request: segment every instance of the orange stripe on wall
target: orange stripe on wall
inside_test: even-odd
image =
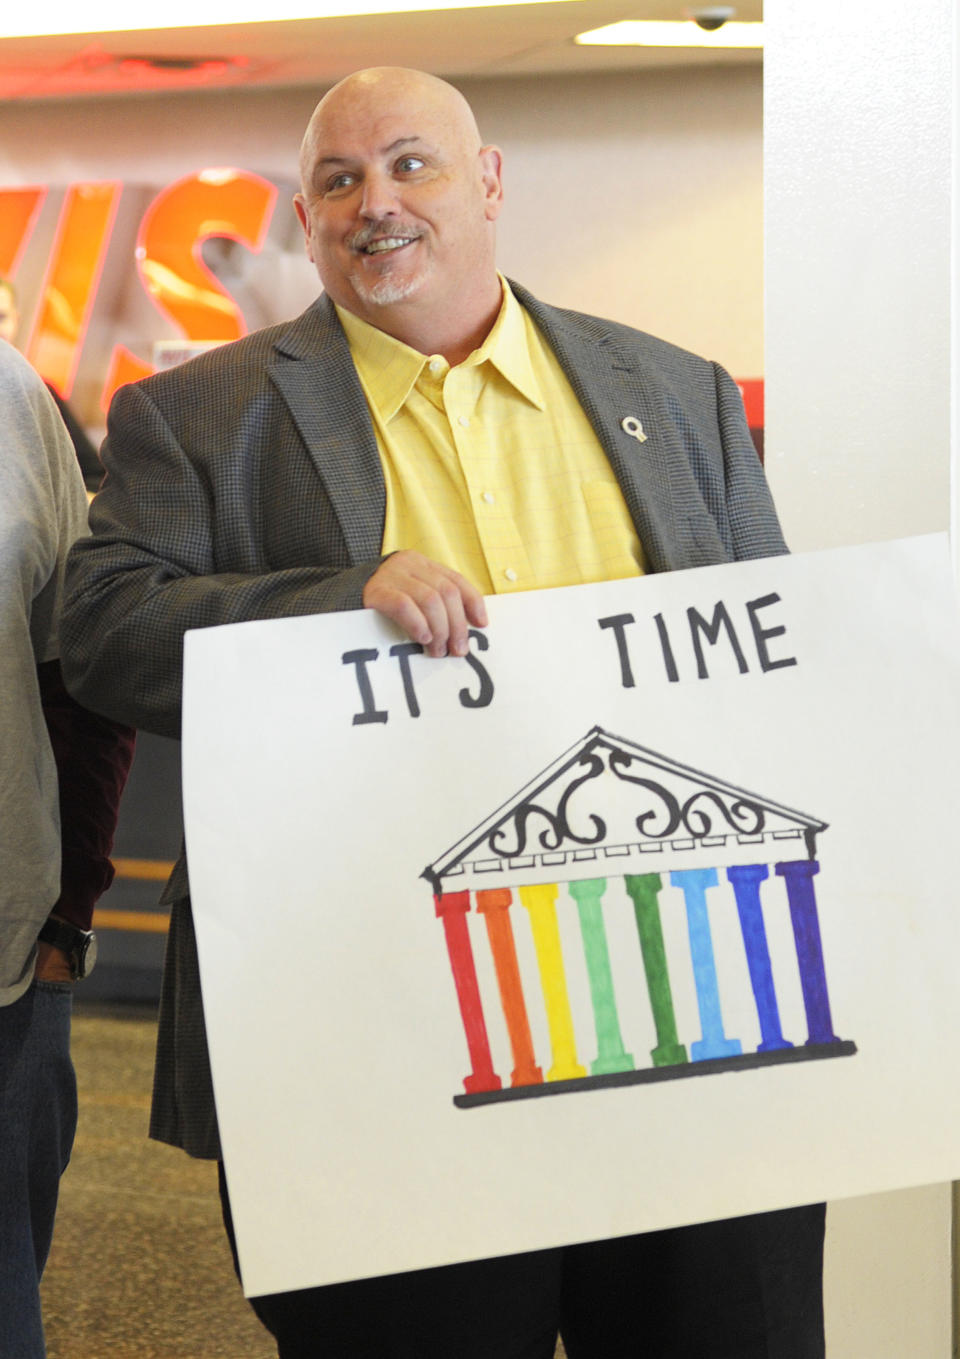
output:
[[[174,862],[165,860],[122,858],[118,857],[113,859],[116,877],[141,880],[165,882],[174,868]]]
[[[94,927],[101,930],[109,929],[129,932],[167,934],[170,916],[162,913],[142,912],[97,908],[94,914]]]

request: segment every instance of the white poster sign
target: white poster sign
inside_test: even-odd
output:
[[[188,635],[183,747],[187,843],[215,1090],[245,1287],[253,1295],[960,1177],[960,1117],[956,784],[960,758],[960,641],[946,539],[938,536],[489,600],[490,627],[473,635],[469,658],[432,660],[369,612],[253,622]]]

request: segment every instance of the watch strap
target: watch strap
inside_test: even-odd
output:
[[[86,954],[94,937],[92,931],[85,931],[67,922],[48,917],[38,934],[38,939],[63,951],[70,959],[72,972],[75,980],[83,977],[89,969],[85,968]]]

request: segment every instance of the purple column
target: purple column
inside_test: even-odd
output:
[[[801,860],[777,863],[775,872],[785,879],[808,1029],[807,1045],[840,1041],[833,1031],[813,878],[820,871],[817,860]]]
[[[757,1050],[763,1052],[793,1047],[783,1036],[760,896],[760,883],[768,877],[769,871],[765,864],[731,865],[726,871],[727,878],[733,885],[750,978],[760,1023],[762,1039]]]

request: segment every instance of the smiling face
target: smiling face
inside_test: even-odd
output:
[[[344,308],[424,352],[469,351],[484,338],[500,306],[500,287],[494,260],[494,225],[502,200],[499,150],[482,146],[470,108],[456,90],[431,76],[397,68],[380,68],[348,77],[319,103],[305,136],[301,154],[302,191],[294,201],[305,234],[307,250],[329,295]]]

